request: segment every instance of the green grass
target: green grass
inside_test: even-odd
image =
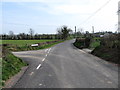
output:
[[[15,56],[10,52],[8,50],[4,48],[4,50],[7,50],[4,54],[5,55],[2,59],[2,85],[4,86],[5,81],[7,80],[19,72],[23,66],[24,66],[28,65],[19,58]]]
[[[2,44],[2,40],[0,40],[0,44]]]
[[[43,49],[51,47],[62,42],[64,42],[64,40],[62,40],[51,44],[45,45],[39,48],[39,49]]]
[[[48,48],[53,46],[54,45],[55,45],[64,41],[65,40],[60,40],[56,42],[50,43],[52,44],[47,44],[40,46],[36,47],[32,47],[30,46],[31,44],[44,42],[51,41],[56,41],[54,40],[3,40],[3,43],[6,44],[11,44],[10,46],[4,47],[3,46],[4,54],[3,52],[3,57],[4,58],[0,59],[0,67],[2,67],[2,77],[0,79],[3,79],[0,81],[0,85],[1,83],[3,87],[5,83],[5,81],[9,79],[20,71],[22,67],[28,65],[24,62],[19,58],[13,55],[10,51],[14,50],[17,51],[32,50],[36,50]]]
[[[40,43],[51,41],[56,41],[54,40],[3,40],[3,42],[2,40],[3,44],[10,44],[6,47],[11,51],[24,51],[33,50],[37,50],[47,48],[52,46],[63,41],[64,40],[60,41],[62,40],[48,44],[44,44],[40,46],[36,47],[32,47],[31,44]]]
[[[45,42],[50,41],[55,41],[53,40],[2,40],[2,42],[0,42],[0,43],[5,44],[12,44],[22,46],[27,45],[25,44],[29,45],[37,43]]]
[[[59,43],[63,42],[65,40],[59,40],[59,41],[48,44],[44,44],[41,46],[36,47],[32,47],[31,44],[40,43],[51,41],[55,41],[55,39],[53,40],[0,40],[3,42],[0,44],[8,44],[10,45],[6,46],[10,51],[22,51],[33,50],[44,49],[52,46]]]
[[[111,48],[111,49],[107,47],[103,46],[99,45],[101,46],[96,47],[91,53],[94,55],[99,57],[105,60],[113,63],[120,64],[119,57],[118,59],[119,53],[117,48]]]
[[[90,44],[90,48],[95,48],[99,46],[100,45],[100,41],[95,41]]]
[[[92,39],[92,43],[91,41],[89,48],[93,49],[101,45],[100,44],[101,37],[95,37]]]
[[[2,87],[2,58],[0,58],[0,90]]]

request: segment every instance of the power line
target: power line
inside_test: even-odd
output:
[[[57,25],[43,25],[45,24],[41,25],[31,25],[27,24],[15,23],[11,23],[5,22],[7,23],[2,23],[5,24],[14,25],[27,26],[38,26],[36,27],[45,26],[59,26]]]
[[[94,16],[102,9],[109,3],[111,3],[109,2],[113,0],[109,0],[97,10],[85,20],[80,24],[83,24],[93,17]]]
[[[92,14],[85,20],[80,24],[83,24],[93,17],[94,16],[102,9],[108,4],[111,3],[109,2],[113,0],[109,0],[104,4],[97,10]],[[5,24],[18,25],[31,26],[33,25],[31,25],[26,24],[14,23],[5,23]],[[34,25],[35,26],[39,26],[37,27],[42,26],[59,26],[57,25]]]
[[[27,24],[15,23],[2,23],[5,24],[16,25],[21,25],[24,26],[22,25],[27,26],[31,26]]]

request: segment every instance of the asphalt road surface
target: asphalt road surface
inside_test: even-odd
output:
[[[76,48],[71,44],[75,41],[73,40],[68,40],[70,41],[66,41],[48,49],[41,50],[29,51],[13,52],[15,55],[21,58],[25,61],[29,63],[29,67],[22,77],[20,79],[15,85],[13,88],[118,88],[118,67],[101,59]]]

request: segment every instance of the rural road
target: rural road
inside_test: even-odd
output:
[[[25,61],[29,63],[29,67],[22,77],[21,78],[15,85],[13,88],[118,88],[118,67],[103,60],[99,59],[99,58],[85,52],[74,47],[72,44],[75,41],[73,40],[68,40],[70,41],[66,41],[48,49],[41,50],[29,51],[13,52],[15,55],[21,58]]]

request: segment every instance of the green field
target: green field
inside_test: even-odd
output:
[[[48,48],[56,44],[63,42],[65,40],[58,40],[52,39],[54,40],[2,40],[2,44],[8,44],[6,47],[11,51],[22,51],[35,50],[43,49]],[[37,44],[35,43],[39,43],[43,44],[36,47],[32,47],[31,44]],[[52,41],[54,42],[51,42]],[[44,42],[46,43],[43,43]],[[50,43],[47,43],[48,42]]]
[[[0,42],[1,45],[1,43],[4,44],[12,44],[22,46],[27,44],[28,45],[29,45],[37,43],[45,42],[50,41],[55,41],[53,40],[2,40],[2,42]]]

